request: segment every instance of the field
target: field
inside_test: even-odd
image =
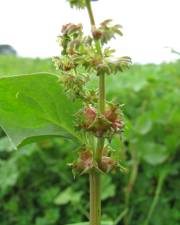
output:
[[[180,225],[180,181],[179,176],[180,162],[180,155],[178,151],[180,147],[180,61],[172,63],[165,63],[158,65],[133,65],[131,69],[122,74],[118,74],[107,78],[107,98],[111,99],[115,95],[115,101],[124,105],[124,110],[126,126],[122,140],[118,139],[111,144],[115,147],[121,146],[119,158],[127,169],[127,173],[116,174],[111,177],[103,175],[103,192],[102,196],[103,220],[109,221],[109,225]],[[88,221],[88,181],[87,176],[78,177],[74,180],[71,170],[67,167],[67,163],[71,162],[76,151],[76,147],[69,141],[56,138],[50,140],[40,141],[36,144],[27,145],[16,151],[12,147],[1,129],[0,148],[0,225],[63,225],[83,221]],[[23,74],[46,71],[57,73],[50,59],[30,59],[0,56],[0,76]]]

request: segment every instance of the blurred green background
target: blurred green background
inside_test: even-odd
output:
[[[117,140],[120,144],[119,157],[129,170],[126,175],[121,173],[110,176],[103,176],[103,190],[102,194],[103,220],[111,221],[106,225],[180,225],[180,179],[179,175],[180,163],[180,156],[179,152],[180,146],[180,60],[172,63],[163,63],[159,65],[134,65],[125,73],[107,78],[107,99],[115,98],[118,103],[125,104],[124,111],[126,122],[126,128],[122,140]],[[71,171],[66,164],[72,161],[77,152],[74,145],[69,141],[57,138],[43,141],[23,147],[17,151],[13,149],[3,131],[0,130],[0,225],[62,225],[84,221],[88,221],[88,176],[77,177],[74,181]],[[50,59],[39,59],[17,58],[13,56],[0,56],[0,76],[10,75],[25,74],[44,71],[57,73]],[[118,143],[113,143],[115,147]]]

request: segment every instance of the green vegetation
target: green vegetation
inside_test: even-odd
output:
[[[75,159],[67,165],[71,167],[74,177],[88,174],[89,180],[89,216],[88,220],[90,225],[100,225],[110,223],[106,221],[102,221],[101,205],[102,201],[102,175],[118,172],[125,172],[126,170],[120,160],[120,145],[112,146],[113,141],[121,140],[125,125],[121,102],[112,99],[106,100],[106,77],[109,75],[117,75],[130,67],[131,62],[131,58],[127,56],[115,57],[114,54],[116,50],[111,48],[106,45],[111,39],[118,35],[122,36],[122,26],[118,24],[113,24],[111,19],[106,19],[97,27],[91,5],[91,0],[70,0],[70,7],[81,8],[86,8],[91,27],[91,35],[85,35],[82,24],[76,24],[70,23],[63,25],[58,39],[60,54],[52,59],[58,72],[58,75],[45,72],[14,76],[8,76],[0,78],[0,126],[8,137],[15,149],[25,145],[49,138],[58,137],[62,139],[66,139],[71,140],[78,150]],[[58,197],[55,203],[58,204],[61,202]],[[71,191],[65,194],[70,196],[72,193]]]
[[[117,224],[122,225],[178,225],[180,218],[180,196],[179,192],[180,184],[178,171],[180,167],[178,150],[180,145],[180,62],[157,65],[133,65],[131,70],[117,76],[108,76],[107,81],[107,98],[125,104],[124,109],[126,128],[122,140],[116,140],[111,144],[115,148],[120,144],[120,154],[117,155],[128,170],[128,174],[115,174],[111,177],[103,175],[103,191],[102,196],[103,212],[102,219],[110,222],[105,225]],[[67,164],[73,160],[77,153],[77,146],[72,141],[58,138],[40,140],[35,144],[31,144],[21,147],[19,151],[14,150],[1,130],[0,149],[0,225],[61,225],[74,223],[78,221],[88,221],[88,183],[86,177],[81,177],[74,181],[71,171],[67,169]],[[0,56],[0,76],[35,73],[40,71],[44,71],[56,74],[50,59],[43,60],[37,59],[28,59]],[[0,93],[12,91],[7,85],[7,90],[0,89]],[[28,89],[27,92],[36,95],[32,85],[32,91]],[[4,107],[1,101],[0,108]],[[73,109],[67,111],[74,113]]]

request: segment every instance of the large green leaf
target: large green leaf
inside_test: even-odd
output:
[[[32,142],[40,138],[48,136],[60,136],[68,138],[73,138],[77,141],[80,140],[73,128],[73,116],[79,107],[79,103],[74,103],[65,96],[63,89],[58,81],[58,76],[46,73],[36,73],[38,74],[24,75],[20,76],[4,77],[0,79],[0,125],[14,144],[16,146],[28,142]]]

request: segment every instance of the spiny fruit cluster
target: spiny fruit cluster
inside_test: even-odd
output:
[[[119,169],[123,172],[127,172],[127,170],[116,160],[111,156],[111,151],[106,147],[104,148],[103,155],[101,161],[99,165],[98,164],[93,156],[93,151],[89,148],[87,148],[83,147],[79,152],[79,156],[77,160],[76,159],[73,163],[67,164],[72,168],[74,176],[86,174],[93,170],[97,171],[99,173],[104,173],[115,172]]]
[[[112,138],[114,134],[121,133],[123,129],[124,125],[122,112],[121,111],[119,105],[118,105],[111,103],[107,104],[105,112],[101,114],[97,112],[96,108],[90,105],[85,107],[78,112],[76,116],[77,120],[77,128],[82,130],[85,132],[90,132],[96,136],[97,137],[104,137],[110,139]]]

